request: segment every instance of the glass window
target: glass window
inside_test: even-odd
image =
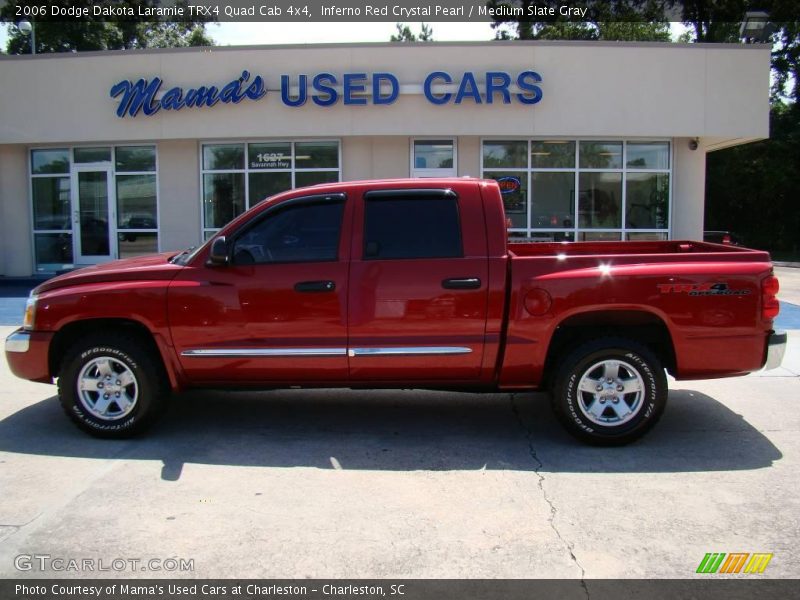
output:
[[[203,176],[204,200],[204,212],[206,228],[220,228],[226,224],[245,210],[244,179],[244,173],[208,173]]]
[[[511,220],[510,228],[527,228],[527,214],[528,210],[527,203],[527,198],[528,178],[526,173],[494,171],[488,171],[483,173],[485,178],[497,180],[500,185],[503,202],[507,219]]]
[[[570,228],[574,226],[575,175],[571,172],[533,172],[532,176],[531,191],[532,213],[531,228]]]
[[[71,267],[73,262],[72,239],[72,234],[68,232],[61,233],[34,233],[35,259],[37,266],[37,271],[55,271]]]
[[[454,166],[454,145],[452,140],[418,140],[414,142],[414,169],[452,169]]]
[[[527,142],[523,141],[486,141],[483,146],[483,168],[527,168]]]
[[[365,205],[364,260],[387,259],[449,258],[463,256],[457,200],[453,198],[427,197],[410,196],[403,198],[368,198]]]
[[[338,171],[314,171],[308,172],[298,171],[295,175],[296,187],[302,187],[326,183],[338,182],[339,178],[339,174]]]
[[[635,169],[656,169],[665,170],[670,168],[669,153],[669,142],[629,142],[627,145],[627,157],[626,164],[628,168]]]
[[[72,228],[70,218],[71,211],[70,206],[70,179],[66,177],[35,177],[32,181],[34,230],[68,230]]]
[[[324,200],[299,204],[293,203],[284,208],[280,207],[272,211],[242,235],[235,240],[233,251],[233,264],[249,264],[291,262],[315,262],[337,260],[344,200]]]
[[[618,232],[590,232],[579,232],[579,241],[619,241],[622,235]]]
[[[664,232],[632,232],[627,234],[626,239],[630,241],[659,241],[667,239],[667,234]]]
[[[207,170],[239,170],[244,169],[244,144],[216,144],[203,146],[203,168]]]
[[[68,173],[70,168],[69,149],[46,149],[42,150],[31,150],[31,165],[33,174],[49,174]]]
[[[669,195],[669,175],[665,173],[639,173],[633,172],[626,175],[626,227],[633,229],[666,229],[668,225]]]
[[[291,178],[291,172],[251,172],[249,175],[249,206],[254,206],[269,197],[281,192],[292,189]]]
[[[117,213],[117,220],[119,229],[157,229],[157,208],[156,175],[117,175],[116,179]]]
[[[609,239],[645,239],[630,236],[636,231],[649,239],[669,239],[671,183],[670,159],[671,145],[669,141],[629,142],[622,140],[485,140],[482,145],[482,177],[498,179],[513,234],[531,241],[556,241],[563,234],[566,239],[586,240]],[[526,157],[523,150],[530,144],[530,165],[525,165]],[[510,178],[520,181],[518,192]],[[621,231],[611,233],[602,231],[608,229]]]
[[[111,162],[111,147],[90,147],[88,148],[75,148],[73,151],[75,163]]]
[[[338,168],[338,142],[297,142],[295,145],[295,167],[299,169],[318,168]]]
[[[292,153],[290,143],[279,142],[281,143],[261,143],[248,145],[248,167],[251,169],[291,169]],[[221,167],[204,167],[208,169],[213,168],[223,168]]]
[[[339,141],[313,141],[303,142],[281,141],[265,141],[248,143],[205,144],[202,148],[202,163],[204,211],[204,230],[220,228],[237,215],[271,196],[290,189],[340,180],[339,157]],[[218,177],[222,171],[227,171],[227,177]]]
[[[621,228],[622,173],[611,173],[585,172],[579,174],[579,203],[580,227],[603,229]]]
[[[575,168],[575,142],[571,141],[551,140],[553,141],[531,141],[531,166],[534,168]]]
[[[622,158],[623,146],[622,142],[606,142],[582,141],[580,144],[580,168],[595,169],[622,169]]]
[[[120,232],[118,235],[119,258],[127,258],[145,254],[150,254],[158,251],[158,234],[155,232]]]
[[[143,172],[156,171],[156,151],[155,146],[122,146],[115,148],[116,168],[117,172]]]

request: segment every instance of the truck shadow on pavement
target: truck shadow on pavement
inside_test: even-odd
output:
[[[552,414],[546,394],[479,394],[415,391],[294,390],[265,392],[192,391],[176,396],[163,420],[141,438],[121,441],[97,440],[77,430],[64,416],[55,396],[36,403],[0,420],[0,451],[33,455],[126,460],[161,460],[163,480],[178,480],[184,464],[402,471],[503,469],[547,472],[656,473],[746,470],[768,467],[783,456],[767,437],[716,399],[691,390],[671,390],[666,412],[653,431],[634,444],[619,449],[584,446],[565,433]]]

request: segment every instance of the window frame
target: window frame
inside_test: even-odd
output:
[[[458,138],[449,136],[423,136],[419,137],[410,137],[409,162],[409,173],[411,178],[428,178],[455,177],[458,173]],[[415,168],[415,142],[431,142],[433,141],[451,141],[453,145],[453,168]]]
[[[536,241],[535,236],[542,237],[559,234],[569,234],[575,242],[579,240],[582,234],[609,233],[618,234],[620,240],[627,240],[630,234],[648,234],[664,236],[667,240],[672,239],[673,221],[674,217],[673,206],[674,175],[675,169],[675,139],[655,136],[651,137],[585,136],[581,137],[545,136],[489,136],[480,138],[480,172],[483,179],[486,172],[501,172],[527,179],[527,227],[515,227],[507,229],[509,233],[522,234],[525,238],[516,238],[519,242]],[[566,172],[574,174],[574,188],[575,192],[573,200],[574,222],[572,228],[538,228],[532,226],[533,191],[532,186],[533,173],[546,173]],[[580,228],[580,173],[598,173],[620,173],[622,178],[621,219],[620,227],[608,228]],[[668,216],[665,228],[652,228],[632,229],[627,227],[627,177],[628,173],[646,173],[667,174],[669,178],[667,205]],[[574,166],[561,168],[549,167],[532,167],[531,146],[533,141],[562,141],[575,143]],[[621,168],[580,168],[580,148],[581,142],[622,142],[622,157]],[[495,142],[527,142],[527,167],[487,167],[484,163],[484,144]],[[641,168],[631,168],[627,166],[628,145],[638,143],[667,143],[669,167],[665,169]]]
[[[114,258],[119,258],[119,233],[156,233],[157,252],[162,252],[160,180],[159,145],[157,141],[144,140],[133,142],[90,142],[75,144],[52,144],[28,146],[26,150],[28,201],[30,241],[29,248],[34,274],[52,274],[59,271],[52,269],[39,269],[36,253],[36,234],[69,233],[72,249],[72,259],[71,268],[76,268],[80,265],[75,263],[77,252],[74,230],[73,214],[74,190],[72,184],[75,166],[88,167],[94,166],[103,167],[110,165],[112,179],[109,183],[115,195],[113,209],[114,217],[113,240],[109,240],[114,246]],[[119,175],[154,175],[156,195],[156,219],[157,227],[153,229],[118,229],[116,219],[118,208],[116,197],[117,183],[116,179],[118,172],[116,168],[116,147],[141,147],[144,146],[153,147],[155,155],[155,171],[120,171]],[[70,202],[69,229],[54,230],[36,229],[34,215],[33,188],[33,178],[64,177],[70,181]],[[68,150],[70,164],[67,173],[33,173],[33,152],[41,150]],[[74,149],[110,147],[112,158],[108,161],[86,162],[76,163]],[[111,228],[108,235],[112,236]],[[48,265],[54,263],[42,263]]]
[[[218,233],[226,224],[219,227],[211,227],[206,225],[205,218],[205,199],[204,178],[205,174],[244,174],[244,213],[256,204],[250,205],[250,173],[290,173],[291,189],[296,189],[296,174],[312,172],[332,172],[337,173],[337,181],[342,182],[342,143],[341,138],[259,138],[257,139],[236,139],[202,140],[198,141],[199,191],[200,213],[200,236],[203,243]],[[249,144],[278,144],[280,143],[289,144],[291,148],[291,166],[287,169],[249,169]],[[296,168],[296,143],[319,143],[322,142],[337,143],[337,167]],[[205,169],[203,160],[205,147],[216,145],[242,145],[244,152],[244,169],[223,169],[217,170]]]

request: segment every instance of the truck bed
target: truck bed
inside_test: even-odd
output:
[[[693,241],[670,240],[672,241],[625,241],[567,242],[545,242],[509,243],[509,254],[518,257],[544,257],[549,256],[561,259],[572,256],[606,256],[647,257],[651,258],[655,255],[669,255],[692,254],[692,260],[705,257],[711,260],[729,261],[748,260],[769,260],[769,253],[744,247]]]

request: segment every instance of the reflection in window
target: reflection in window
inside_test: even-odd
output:
[[[532,177],[532,213],[531,228],[574,228],[574,218],[575,178],[573,173],[567,172],[533,172]]]
[[[117,187],[116,191],[117,199],[117,226],[121,229],[157,229],[157,212],[156,175],[117,175],[116,180]]]
[[[575,168],[575,142],[571,141],[549,140],[551,141],[531,141],[531,166],[534,168]]]
[[[521,141],[485,141],[483,149],[483,164],[484,168],[492,168],[496,167],[507,168],[527,168],[527,142]]]
[[[598,173],[591,172],[579,174],[579,210],[580,220],[579,227],[584,228],[612,229],[621,227],[621,219],[622,175],[618,173]]]
[[[653,142],[649,143],[637,142],[629,142],[627,145],[627,167],[631,169],[656,169],[665,170],[670,168],[669,159],[669,142]]]
[[[627,173],[626,180],[627,195],[626,212],[626,227],[633,229],[664,229],[668,227],[667,219],[669,194],[669,178],[667,174],[661,173],[634,173]]]
[[[622,142],[602,142],[588,141],[580,143],[580,168],[595,169],[618,169],[622,168]]]
[[[155,146],[120,146],[115,148],[115,156],[116,160],[115,164],[117,172],[152,172],[156,171],[156,151]]]
[[[111,161],[111,147],[82,147],[80,148],[75,148],[73,151],[75,163],[84,163],[107,162]]]
[[[158,251],[158,236],[157,232],[119,232],[118,237],[119,258],[128,258],[141,255],[154,253]]]
[[[452,169],[454,165],[454,145],[452,140],[416,140],[414,143],[414,169]]]
[[[71,267],[73,262],[72,240],[72,236],[71,232],[64,232],[60,233],[34,233],[35,259],[38,272],[48,272],[57,271]]]
[[[68,173],[70,168],[69,149],[47,149],[43,150],[31,150],[31,165],[33,174],[47,174]]]
[[[210,173],[203,176],[204,200],[204,213],[206,226],[219,229],[244,211],[245,207],[244,196],[244,173]]]
[[[70,216],[71,212],[70,205],[70,179],[66,177],[35,177],[32,181],[34,229],[39,230],[71,230]]]

